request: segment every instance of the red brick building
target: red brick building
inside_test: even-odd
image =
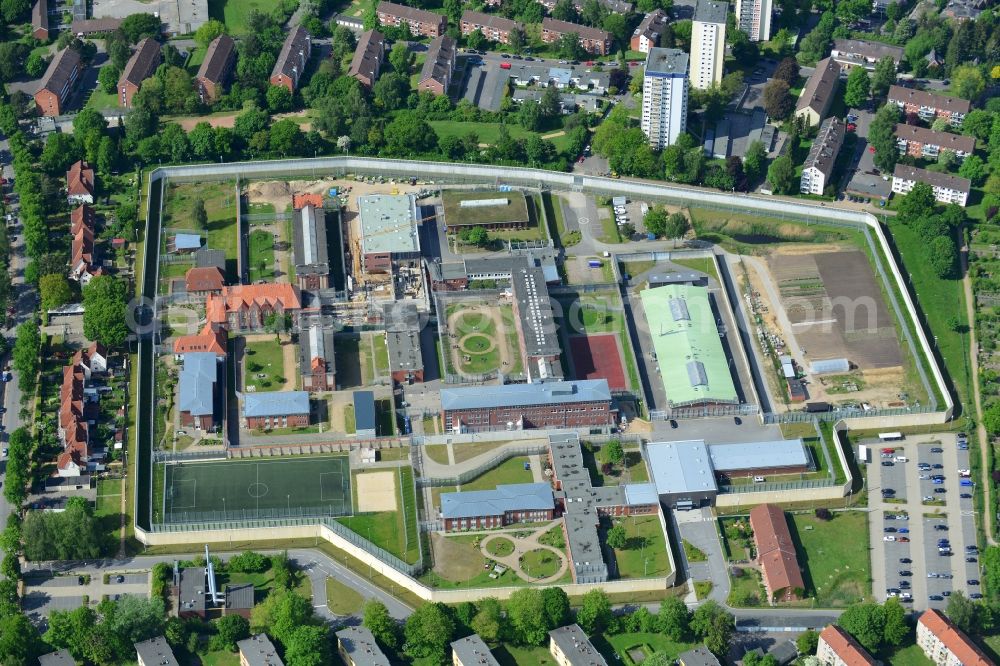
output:
[[[195,79],[201,101],[206,104],[212,104],[224,94],[224,89],[229,80],[236,55],[235,42],[230,36],[222,34],[210,43],[203,61],[199,69]]]
[[[228,335],[225,327],[213,328],[211,323],[207,323],[199,334],[179,336],[174,340],[174,354],[180,355],[192,352],[210,352],[223,357],[227,356],[227,345]]]
[[[225,284],[225,278],[222,271],[218,267],[212,266],[210,267],[196,267],[189,269],[185,275],[185,283],[186,293],[190,296],[205,297],[209,294],[218,294],[222,292]]]
[[[658,8],[652,12],[648,13],[636,28],[630,41],[630,49],[644,53],[648,53],[650,48],[658,46],[660,37],[669,23],[669,17],[663,9]]]
[[[498,15],[466,10],[461,17],[460,27],[462,36],[467,36],[479,29],[487,40],[503,44],[509,44],[511,33],[515,30],[523,30],[523,25],[517,22]]]
[[[556,43],[566,34],[576,34],[583,49],[590,53],[601,56],[606,55],[610,52],[612,43],[612,35],[606,31],[555,19],[546,16],[542,22],[541,38],[544,43]]]
[[[151,37],[147,37],[141,41],[127,63],[118,83],[118,104],[125,108],[131,108],[133,98],[145,80],[154,74],[162,60],[159,42]]]
[[[775,505],[763,504],[755,507],[750,511],[750,525],[753,532],[758,563],[761,567],[763,580],[769,603],[780,601],[792,601],[802,599],[805,592],[805,585],[797,558],[794,545],[783,510]]]
[[[80,73],[81,61],[79,53],[74,49],[68,47],[57,53],[49,65],[42,78],[40,87],[34,95],[37,109],[39,115],[53,117],[61,115],[64,111],[64,107],[75,89]]]
[[[305,391],[272,391],[257,393],[246,393],[243,397],[243,427],[247,429],[262,430],[277,428],[304,427],[310,424],[310,411],[309,394]]]
[[[517,523],[542,522],[554,519],[556,515],[552,489],[548,483],[502,484],[491,490],[467,491],[440,494],[441,514],[445,532],[463,531],[471,529],[491,529]]]
[[[941,151],[952,151],[959,159],[963,159],[975,151],[975,137],[954,134],[947,132],[940,132],[918,126],[906,124],[897,124],[895,130],[898,148],[901,154],[905,154],[918,158],[937,160]]]
[[[36,0],[32,10],[32,34],[35,39],[43,42],[47,42],[49,38],[48,0]]]
[[[447,21],[446,16],[432,12],[390,2],[384,0],[378,3],[377,14],[380,24],[397,27],[404,24],[408,25],[412,34],[427,37],[438,37],[444,35],[447,28]]]
[[[961,126],[965,116],[971,109],[971,102],[955,97],[949,97],[919,90],[893,85],[889,91],[887,101],[896,104],[905,115],[915,114],[925,121],[930,121],[935,118],[942,118],[948,121],[954,126]]]
[[[91,270],[94,264],[94,250],[95,216],[93,208],[87,205],[80,205],[71,212],[71,254],[69,278],[76,281],[85,282],[84,276]]]
[[[296,26],[287,36],[271,74],[269,81],[271,85],[282,86],[288,89],[293,94],[298,89],[299,83],[311,56],[311,35],[301,26]]]
[[[430,92],[436,95],[447,94],[452,78],[456,61],[456,43],[453,38],[446,36],[439,36],[434,39],[429,46],[422,69],[417,89],[422,92]]]
[[[220,294],[209,294],[206,300],[206,314],[209,322],[216,326],[226,326],[232,330],[262,329],[270,315],[291,315],[293,326],[297,321],[301,306],[300,290],[291,284],[271,284],[239,285],[224,287]]]

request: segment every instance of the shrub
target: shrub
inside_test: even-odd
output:
[[[229,560],[228,565],[229,571],[241,573],[260,573],[265,571],[270,567],[271,563],[269,558],[259,553],[252,551],[246,551],[238,555],[233,557]]]

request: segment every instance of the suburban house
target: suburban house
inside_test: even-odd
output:
[[[456,41],[452,38],[445,35],[435,38],[429,45],[419,79],[418,90],[422,92],[426,91],[439,95],[447,94],[455,67],[456,57]]]
[[[839,83],[840,71],[840,65],[830,57],[818,62],[813,73],[808,80],[799,97],[796,105],[795,116],[804,118],[812,126],[819,125],[825,118],[836,94]]]
[[[608,666],[607,662],[591,642],[580,626],[575,624],[560,627],[549,632],[549,650],[556,662],[560,666]]]
[[[221,370],[224,366],[225,356],[207,352],[187,352],[182,355],[183,366],[179,373],[177,402],[179,415],[181,425],[205,431],[213,430],[222,419],[216,416],[221,414],[220,406],[221,398],[217,389],[220,380]]]
[[[660,37],[665,30],[669,23],[669,18],[665,10],[658,8],[645,16],[635,30],[631,38],[630,45],[631,50],[648,53],[650,48],[658,46]]]
[[[57,651],[39,656],[39,666],[76,666],[76,661],[72,656],[68,649],[62,649]]]
[[[73,356],[71,361],[73,366],[81,368],[84,373],[85,380],[90,381],[93,375],[106,373],[108,368],[108,352],[105,346],[98,342],[93,342],[89,347],[78,350]]]
[[[417,36],[428,37],[438,37],[444,35],[447,28],[447,19],[444,15],[382,0],[376,8],[379,24],[397,27],[404,24],[408,25],[411,33]]]
[[[309,393],[305,391],[268,391],[270,392],[248,393],[243,394],[243,427],[247,429],[266,429],[303,427],[309,425],[310,412]]]
[[[979,646],[937,609],[928,609],[920,617],[917,623],[917,644],[928,658],[938,666],[989,666],[993,663]]]
[[[178,336],[174,341],[174,355],[180,356],[192,352],[208,352],[225,357],[227,353],[227,345],[228,335],[225,327],[213,327],[210,322],[205,324],[201,332],[197,334]]]
[[[308,392],[331,391],[336,389],[335,376],[334,331],[333,325],[326,325],[317,318],[306,323],[304,320],[299,332],[300,360],[300,372],[302,380],[302,389]]]
[[[363,626],[348,626],[336,632],[338,653],[343,663],[349,666],[391,666],[388,658],[379,646],[370,630]]]
[[[461,17],[460,27],[462,36],[467,36],[477,30],[481,32],[487,40],[504,44],[508,44],[510,40],[510,34],[515,30],[523,30],[523,25],[513,20],[494,14],[489,14],[465,9]]]
[[[206,313],[208,321],[216,326],[223,325],[234,331],[247,329],[254,330],[263,328],[272,315],[279,317],[291,316],[293,326],[297,321],[301,305],[301,299],[298,287],[284,283],[269,283],[265,284],[225,286],[220,294],[209,294],[206,299]]]
[[[492,653],[488,646],[479,634],[472,634],[451,643],[453,666],[500,666],[500,663]]]
[[[873,71],[877,62],[885,57],[890,57],[897,68],[904,55],[904,51],[902,47],[867,40],[847,39],[835,39],[833,48],[830,57],[838,63],[843,71],[849,71],[852,67],[861,66],[868,70]]]
[[[820,633],[816,656],[824,666],[876,666],[880,663],[876,660],[848,633],[837,625],[830,624]]]
[[[971,109],[971,102],[955,97],[950,97],[896,85],[892,85],[887,96],[887,102],[896,104],[906,115],[915,114],[925,121],[929,121],[935,118],[943,118],[955,126],[961,126],[965,116]]]
[[[261,633],[237,642],[237,647],[240,657],[240,666],[285,666],[275,647],[266,634]]]
[[[752,509],[749,515],[750,525],[753,533],[758,562],[761,567],[763,581],[768,597],[768,603],[779,601],[794,601],[802,598],[805,590],[805,585],[797,559],[794,545],[783,510],[779,506],[771,504],[760,504]]]
[[[67,200],[69,204],[94,204],[95,179],[94,170],[84,161],[80,160],[72,164],[66,175],[66,182]]]
[[[844,124],[837,118],[831,116],[821,123],[817,136],[814,140],[804,164],[800,182],[800,192],[804,194],[822,195],[831,178],[836,160],[844,141],[846,129]]]
[[[36,0],[32,9],[32,36],[36,39],[43,42],[47,42],[49,38],[49,29],[48,0]]]
[[[55,55],[43,76],[38,91],[33,95],[39,115],[51,117],[62,115],[65,111],[65,106],[74,90],[79,78],[81,66],[81,59],[78,51],[72,48],[67,47]]]
[[[69,276],[71,280],[78,281],[84,284],[88,283],[91,276],[95,271],[94,249],[95,227],[95,214],[93,208],[88,205],[84,204],[75,208],[71,213],[71,254]]]
[[[543,17],[541,37],[544,43],[557,43],[565,34],[576,34],[583,49],[589,53],[601,56],[606,55],[610,52],[612,41],[612,35],[606,31],[586,26],[555,19],[548,17]]]
[[[937,160],[942,150],[951,151],[961,160],[975,152],[975,137],[954,134],[947,132],[941,132],[909,124],[897,124],[895,130],[897,145],[901,154],[909,155],[918,158]]]
[[[213,40],[209,45],[204,58],[195,78],[200,100],[205,104],[211,104],[218,100],[224,93],[225,87],[229,80],[236,55],[235,41],[229,35],[223,34]]]
[[[216,294],[221,293],[225,284],[225,277],[222,271],[216,267],[193,267],[186,272],[184,280],[186,292],[188,296],[205,297],[209,294]]]
[[[162,59],[160,45],[153,37],[147,37],[141,41],[128,61],[118,82],[118,90],[119,94],[118,101],[119,105],[125,108],[131,108],[133,98],[145,80],[154,74]]]
[[[965,208],[971,189],[971,181],[958,176],[897,164],[893,173],[892,184],[892,192],[905,195],[910,192],[916,183],[921,182],[931,186],[937,201],[945,204],[954,203]]]
[[[330,287],[330,266],[328,256],[328,244],[326,218],[322,195],[294,195],[293,200],[292,227],[293,233],[293,257],[295,268],[295,282],[300,289],[318,290]]]
[[[311,55],[311,36],[306,29],[299,25],[291,30],[285,40],[269,79],[271,85],[282,86],[288,89],[293,94],[297,89]]]
[[[379,75],[385,58],[385,37],[381,32],[374,30],[367,30],[358,41],[349,69],[348,74],[356,79],[369,89],[373,86]]]
[[[539,522],[551,520],[555,517],[555,505],[551,484],[543,482],[499,485],[491,490],[484,490],[442,493],[440,497],[442,519],[445,532],[488,529],[524,522]]]
[[[95,421],[98,415],[96,391],[87,387],[88,378],[91,374],[81,364],[79,359],[74,358],[71,363],[63,368],[63,379],[60,388],[60,409],[57,433],[63,446],[63,450],[57,458],[57,475],[61,477],[77,477],[83,475],[89,468],[97,469],[97,460],[91,460],[90,439],[90,427]]]

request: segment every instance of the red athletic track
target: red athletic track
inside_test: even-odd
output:
[[[627,388],[619,350],[617,336],[611,332],[607,334],[570,336],[570,347],[576,379],[594,379],[603,378],[608,380],[609,386],[612,390],[623,390]]]

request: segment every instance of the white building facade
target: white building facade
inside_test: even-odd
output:
[[[723,76],[726,38],[726,16],[729,4],[712,0],[699,0],[696,7],[692,24],[690,67],[690,80],[693,87],[700,89],[707,89],[714,85],[720,84]]]
[[[686,126],[688,99],[688,56],[681,50],[655,47],[651,48],[647,56],[643,85],[641,128],[648,138],[652,148],[661,149],[676,142],[681,133],[686,132]]]
[[[736,26],[748,35],[750,40],[754,42],[766,41],[770,39],[772,8],[772,0],[736,0]]]

